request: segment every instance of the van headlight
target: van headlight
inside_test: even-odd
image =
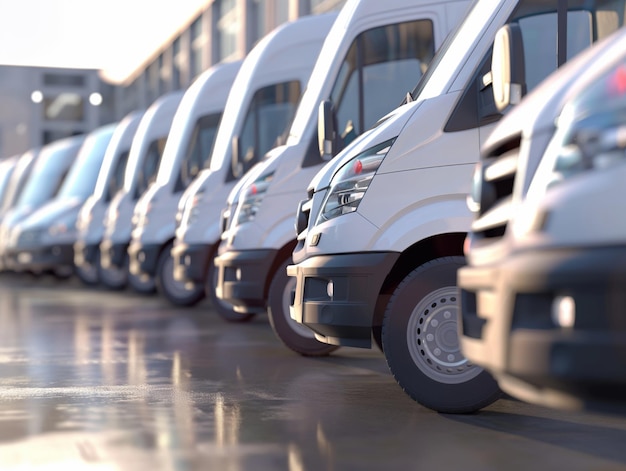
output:
[[[316,223],[318,224],[336,217],[356,211],[371,182],[373,177],[393,144],[396,137],[375,146],[359,154],[342,166],[334,175],[329,185],[330,189],[323,204]]]
[[[236,218],[237,224],[242,224],[254,220],[273,178],[275,172],[271,172],[260,177],[251,184],[246,187],[243,191],[243,197],[241,200],[237,209],[237,214]]]
[[[553,171],[547,187],[553,186],[573,176],[586,171],[608,169],[616,165],[626,162],[626,125],[619,125],[601,129],[595,128],[579,129],[574,135],[570,142],[565,144],[561,147],[555,160]]]
[[[550,178],[546,183],[546,189],[583,172],[609,169],[626,161],[626,65],[620,61],[617,65],[612,67],[565,106],[557,121],[557,131],[546,151],[544,158],[553,160]]]
[[[202,187],[191,196],[187,199],[184,206],[183,215],[181,219],[181,223],[186,220],[186,225],[191,225],[195,223],[198,219],[201,212],[202,200],[205,192]]]

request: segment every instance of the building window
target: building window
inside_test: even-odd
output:
[[[59,74],[47,73],[43,75],[43,81],[44,85],[49,86],[57,86],[80,87],[85,87],[85,77],[81,75],[71,74]]]
[[[288,21],[289,19],[289,0],[275,0],[274,15],[274,25],[277,26]]]
[[[42,140],[41,144],[45,145],[58,140],[72,136],[83,134],[83,131],[78,130],[70,131],[64,131],[44,130],[42,134]]]
[[[218,51],[218,60],[223,60],[237,52],[237,39],[240,28],[240,17],[235,0],[221,0],[219,4],[219,13],[217,26],[219,50]]]
[[[311,12],[315,14],[322,13],[341,8],[346,1],[347,0],[310,0]]]
[[[202,16],[200,16],[191,24],[190,31],[191,40],[190,63],[190,74],[192,79],[196,77],[204,70],[203,57],[202,53],[203,49],[203,39]]]
[[[76,93],[66,92],[51,96],[44,97],[43,104],[44,119],[51,121],[72,121],[79,122],[84,120],[84,98]]]
[[[148,66],[147,77],[147,94],[148,102],[150,103],[156,99],[160,95],[160,91],[159,86],[160,86],[159,75],[159,67],[157,62],[154,62]]]
[[[176,90],[180,89],[181,85],[181,71],[182,57],[180,44],[181,42],[180,36],[173,41],[172,47],[172,89]]]
[[[251,27],[251,33],[250,44],[254,44],[262,37],[266,34],[266,0],[253,0],[250,5],[249,15]]]

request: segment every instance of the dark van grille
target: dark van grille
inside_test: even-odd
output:
[[[483,159],[481,169],[480,198],[480,208],[476,219],[473,224],[472,228],[475,235],[480,238],[490,239],[499,238],[504,235],[508,223],[511,218],[513,195],[521,139],[518,137],[509,141],[504,145],[493,151]]]

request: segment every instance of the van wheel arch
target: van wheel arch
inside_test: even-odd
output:
[[[404,250],[390,271],[381,288],[374,311],[373,326],[373,337],[378,347],[383,346],[380,338],[381,330],[386,307],[392,294],[409,273],[425,263],[441,257],[463,256],[463,245],[467,234],[463,232],[455,232],[453,233],[437,234],[421,240]]]

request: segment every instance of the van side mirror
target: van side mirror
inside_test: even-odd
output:
[[[320,154],[323,160],[329,160],[334,156],[337,151],[336,147],[337,133],[336,118],[333,104],[331,100],[324,100],[319,104],[318,119],[318,142]]]
[[[515,24],[507,24],[499,29],[495,36],[493,48],[491,70],[491,77],[494,100],[497,108],[500,112],[510,105],[518,104],[526,92],[524,50],[523,40],[520,27]]]
[[[242,175],[243,171],[243,165],[241,161],[240,136],[234,135],[231,141],[231,170],[234,178],[238,178]]]

